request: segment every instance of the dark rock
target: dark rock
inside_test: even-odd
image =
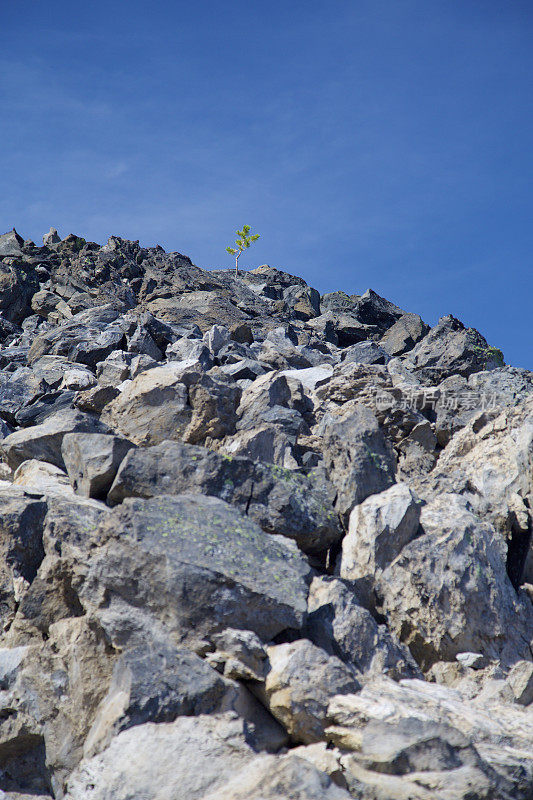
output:
[[[318,552],[328,547],[340,538],[341,532],[333,506],[334,492],[319,473],[307,476],[244,458],[231,458],[206,449],[177,442],[165,442],[154,447],[134,450],[127,455],[120,467],[108,497],[110,503],[115,504],[127,497],[150,497],[160,494],[176,494],[192,492],[218,497],[233,505],[260,525],[266,532],[280,534],[296,540],[300,548],[307,552]]]
[[[91,555],[87,575],[80,596],[85,607],[97,616],[112,641],[122,648],[127,642],[144,641],[156,632],[199,647],[205,638],[229,626],[254,631],[265,641],[288,628],[301,628],[305,613],[309,567],[295,546],[285,538],[266,535],[257,525],[239,514],[236,509],[216,498],[194,495],[162,496],[146,500],[127,499],[124,504],[109,514],[99,530],[108,540]]]

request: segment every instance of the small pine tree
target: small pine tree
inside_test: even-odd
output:
[[[249,248],[251,244],[261,237],[259,234],[249,235],[251,229],[249,225],[244,225],[242,231],[236,230],[238,238],[235,243],[237,247],[236,248],[228,246],[226,249],[227,252],[235,256],[235,276],[238,276],[238,261],[244,249]]]

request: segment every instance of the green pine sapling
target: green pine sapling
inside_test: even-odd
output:
[[[226,251],[235,256],[235,276],[238,276],[238,261],[244,249],[249,248],[251,243],[260,238],[260,234],[249,235],[251,229],[249,225],[244,225],[242,231],[236,230],[238,238],[235,243],[237,247],[236,248],[227,246]]]

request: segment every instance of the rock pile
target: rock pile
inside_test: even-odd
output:
[[[132,800],[522,800],[533,798],[533,373],[505,366],[502,355],[477,332],[448,315],[433,328],[374,293],[319,295],[300,278],[267,266],[234,276],[233,270],[203,271],[184,256],[113,237],[103,246],[51,229],[40,248],[13,231],[0,237],[0,796],[20,800]]]

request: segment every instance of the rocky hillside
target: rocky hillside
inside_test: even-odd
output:
[[[235,277],[232,270],[203,271],[184,256],[113,237],[103,246],[50,230],[41,248],[11,232],[0,237],[0,694],[0,798],[91,800],[532,800],[533,791],[533,554],[531,547],[533,492],[533,372],[504,366],[502,354],[477,331],[446,315],[433,327],[369,290],[360,296],[337,292],[321,295],[299,278],[265,265]]]

